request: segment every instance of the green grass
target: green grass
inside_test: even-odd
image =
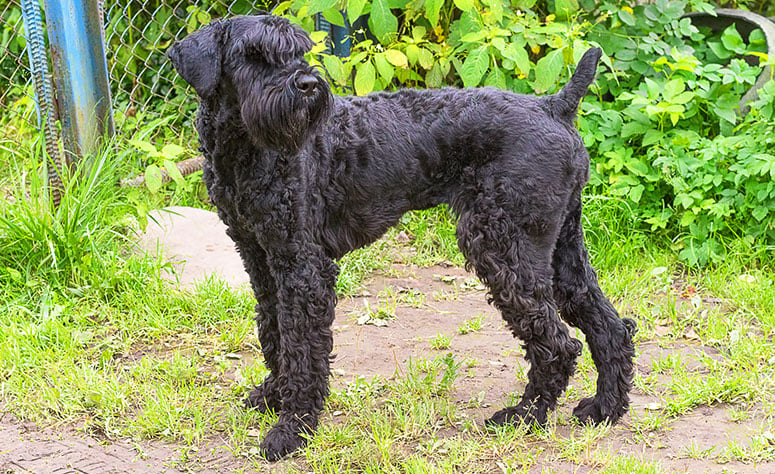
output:
[[[757,427],[749,438],[731,438],[713,446],[690,442],[671,451],[676,456],[715,462],[720,472],[726,462],[763,463],[775,461],[772,438],[775,405],[775,288],[771,254],[744,242],[728,242],[726,264],[698,270],[681,266],[667,243],[635,231],[634,214],[617,198],[589,195],[585,200],[585,227],[591,255],[603,287],[621,313],[638,321],[637,346],[662,349],[636,376],[636,393],[650,400],[650,407],[634,406],[626,422],[615,427],[586,428],[575,425],[568,414],[578,399],[594,390],[596,373],[586,347],[573,382],[544,430],[510,427],[487,431],[481,424],[483,417],[499,408],[484,402],[486,387],[462,390],[484,363],[428,350],[454,350],[458,338],[442,333],[421,342],[422,351],[392,377],[343,381],[334,387],[317,434],[300,454],[275,466],[280,472],[414,472],[568,472],[578,468],[607,473],[671,473],[664,444],[682,422],[710,408],[731,424]],[[252,317],[254,302],[249,291],[232,289],[217,279],[206,280],[193,290],[181,291],[161,276],[170,269],[157,257],[136,256],[127,237],[142,220],[142,211],[163,199],[184,201],[194,197],[154,196],[115,188],[116,177],[132,173],[123,166],[126,156],[110,148],[93,159],[94,166],[66,177],[65,201],[57,210],[50,205],[35,164],[20,151],[0,147],[0,161],[15,167],[0,212],[0,402],[19,417],[47,426],[64,423],[108,438],[164,440],[182,445],[186,454],[177,462],[184,468],[200,446],[216,440],[245,463],[245,469],[265,470],[255,446],[276,418],[241,409],[240,399],[268,373],[260,358]],[[454,240],[454,221],[444,207],[406,215],[399,227],[379,241],[340,260],[339,296],[363,295],[365,282],[377,271],[389,275],[402,269],[444,263],[463,264]],[[463,303],[468,291],[480,288],[477,279],[462,279],[433,292],[387,286],[352,315],[390,324],[401,308],[428,309],[434,302]],[[456,329],[459,340],[485,335],[483,314],[473,314]],[[515,373],[497,374],[524,383],[527,367],[523,361]],[[649,449],[635,456],[612,448],[611,442],[621,442],[628,453]],[[407,244],[396,238],[401,230],[410,238]],[[520,359],[517,351],[504,356]]]

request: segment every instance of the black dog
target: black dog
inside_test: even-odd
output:
[[[488,423],[544,423],[572,375],[582,344],[571,336],[557,314],[584,332],[598,371],[597,394],[580,402],[573,414],[584,422],[614,422],[626,412],[633,371],[633,321],[620,318],[598,286],[596,274],[588,262],[581,226],[581,191],[588,178],[589,157],[572,122],[579,102],[594,77],[601,50],[592,48],[583,57],[569,83],[556,95],[538,98],[495,89],[404,90],[358,97],[333,97],[324,78],[303,59],[313,44],[306,33],[285,19],[268,15],[214,22],[172,47],[168,54],[177,70],[201,97],[196,126],[205,158],[204,177],[211,197],[243,259],[257,299],[257,324],[262,351],[271,374],[245,401],[251,408],[279,411],[279,422],[266,434],[260,449],[272,461],[298,449],[315,429],[327,395],[335,302],[336,258],[376,240],[407,211],[448,203],[459,218],[456,237],[470,267],[489,288],[491,301],[499,309],[511,332],[525,342],[529,381],[519,404],[496,412]]]

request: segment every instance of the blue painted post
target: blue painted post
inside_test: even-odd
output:
[[[46,17],[57,96],[65,150],[75,159],[98,152],[102,136],[114,133],[107,65],[101,22],[102,17],[97,0],[45,0]]]

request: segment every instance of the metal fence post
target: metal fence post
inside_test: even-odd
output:
[[[54,71],[58,105],[63,132],[64,145],[72,160],[98,151],[102,135],[112,135],[114,131],[105,47],[102,32],[101,12],[97,0],[45,0],[46,16],[51,54]]]

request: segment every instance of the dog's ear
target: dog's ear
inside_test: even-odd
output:
[[[311,50],[314,45],[307,32],[298,26],[291,24],[286,18],[267,16],[264,20],[253,27],[243,40],[242,48],[246,55],[257,54],[273,65],[280,65]]]
[[[167,55],[171,60],[174,67],[185,81],[191,85],[200,97],[207,98],[214,92],[221,74],[222,62],[222,48],[221,41],[223,25],[219,21],[215,21],[181,41],[176,43],[167,51]]]

